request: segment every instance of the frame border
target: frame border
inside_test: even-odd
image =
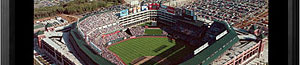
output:
[[[10,26],[9,28],[10,17],[9,12],[10,14],[9,9],[10,9],[9,6],[10,5],[9,2],[10,4],[9,0],[1,0],[1,41],[0,39],[1,43],[1,60],[0,58],[1,62],[0,61],[1,65],[9,65],[9,60],[10,62],[9,55],[9,47],[10,49],[9,44],[10,41],[9,32],[10,34],[9,30]]]
[[[289,0],[288,3],[288,65],[299,65],[299,26],[298,28],[299,24],[299,1],[297,0]]]

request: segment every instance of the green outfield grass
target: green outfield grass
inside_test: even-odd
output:
[[[138,26],[147,26],[145,25],[150,26],[151,24],[151,22],[145,22],[147,23],[143,23]]]
[[[145,29],[145,34],[149,34],[150,35],[154,34],[157,35],[162,34],[163,31],[160,29]]]
[[[115,45],[112,46],[108,49],[110,50],[116,54],[127,64],[128,64],[134,60],[134,59],[144,56],[155,56],[174,46],[175,44],[175,42],[172,43],[168,41],[168,38],[136,38],[138,39],[133,39],[125,41]]]

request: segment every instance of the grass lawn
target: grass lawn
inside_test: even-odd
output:
[[[155,56],[174,46],[175,44],[175,42],[172,43],[168,41],[168,38],[135,38],[137,39],[133,39],[122,42],[116,45],[111,46],[109,49],[110,50],[115,53],[127,64],[128,64],[134,60],[134,59],[144,56]]]
[[[143,23],[138,26],[147,26],[145,25],[150,26],[151,24],[151,22],[145,22],[147,23]]]
[[[152,34],[158,35],[162,34],[163,31],[160,29],[145,29],[145,34],[153,35]]]

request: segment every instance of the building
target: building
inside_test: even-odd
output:
[[[61,41],[62,37],[62,33],[60,32],[46,32],[44,36],[38,36],[42,38],[38,38],[40,42],[39,42],[38,46],[39,44],[39,48],[41,51],[41,53],[47,55],[51,60],[56,61],[53,63],[60,65],[82,65],[82,64],[73,54],[69,49],[65,43]]]
[[[40,65],[47,64],[42,62],[43,61],[42,58],[38,59],[40,57],[36,51],[35,49],[34,52],[34,65]]]
[[[238,36],[241,40],[240,41],[236,43],[224,53],[217,59],[212,62],[211,65],[222,65],[220,64],[225,65],[245,65],[247,64],[254,59],[257,58],[261,57],[262,53],[264,49],[264,44],[266,43],[262,42],[265,40],[262,40],[258,41],[258,42],[254,40],[251,40],[244,38],[241,37],[246,37],[247,35],[251,37],[251,36],[255,36],[253,35],[248,33],[244,33],[237,31],[238,32]]]

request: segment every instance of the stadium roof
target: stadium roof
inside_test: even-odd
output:
[[[222,38],[218,40],[213,44],[204,50],[202,51],[192,58],[180,64],[181,65],[197,65],[201,63],[203,63],[200,65],[207,65],[215,59],[220,55],[222,54],[229,48],[234,44],[239,41],[239,37],[238,39],[236,32],[231,28],[233,27],[226,26],[227,30],[228,28],[229,33]],[[222,48],[223,45],[227,45],[221,50],[220,48]],[[220,22],[227,25],[228,25],[228,24],[224,22]]]

